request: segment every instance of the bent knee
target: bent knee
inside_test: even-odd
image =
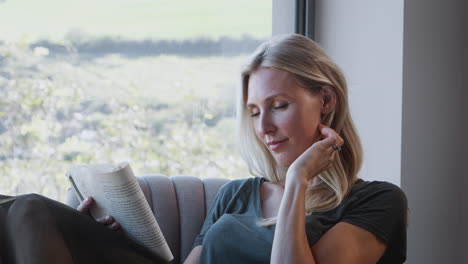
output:
[[[49,220],[51,216],[47,206],[45,202],[45,197],[37,194],[29,194],[25,195],[17,196],[15,201],[11,206],[8,212],[7,220],[10,224],[19,225],[32,223],[36,224],[36,225],[45,220]]]

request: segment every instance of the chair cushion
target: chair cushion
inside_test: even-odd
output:
[[[172,263],[182,263],[190,252],[195,238],[200,231],[207,213],[220,187],[230,180],[223,178],[200,178],[192,176],[172,176],[170,177],[162,175],[144,175],[136,178],[137,179],[170,248],[174,256]],[[76,209],[79,203],[73,190],[69,188],[65,203]]]

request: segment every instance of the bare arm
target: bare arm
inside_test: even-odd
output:
[[[312,264],[316,263],[308,244],[305,229],[305,193],[307,184],[299,184],[293,185],[287,182],[280,207],[278,215],[273,243],[271,259],[271,263],[307,263]]]
[[[199,263],[199,259],[201,254],[202,246],[200,245],[192,249],[192,250],[184,262],[184,264],[197,264]]]
[[[306,186],[299,185],[285,190],[278,217],[273,246],[271,263],[315,263],[324,264],[329,263],[336,264],[340,263],[355,264],[375,263],[381,258],[387,246],[373,234],[356,226],[343,222],[339,223],[333,227],[310,249],[305,230],[305,194]]]
[[[337,264],[344,263],[351,264],[376,263],[385,251],[386,245],[370,232],[342,221],[333,227],[310,249],[305,230],[305,196],[308,183],[311,179],[330,166],[335,154],[333,144],[342,145],[342,140],[331,128],[320,128],[325,139],[316,143],[302,154],[289,168],[285,184],[285,190],[279,209],[271,257],[271,263],[302,263]]]
[[[370,263],[374,264],[381,258],[385,251],[386,245],[372,233],[358,227],[345,222],[340,222],[332,228],[312,247],[312,251],[318,263],[348,263],[352,264],[357,263]]]

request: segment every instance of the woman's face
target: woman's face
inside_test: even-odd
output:
[[[320,95],[313,95],[298,84],[291,73],[280,70],[268,68],[260,68],[249,77],[248,90],[247,107],[251,113],[256,135],[260,141],[264,143],[280,166],[288,166],[315,142],[319,139],[319,132],[318,128],[321,118],[321,107],[323,102]]]

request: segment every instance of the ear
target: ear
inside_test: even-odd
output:
[[[321,100],[321,111],[322,115],[326,115],[334,111],[336,103],[336,94],[332,86],[323,86],[320,92]]]

